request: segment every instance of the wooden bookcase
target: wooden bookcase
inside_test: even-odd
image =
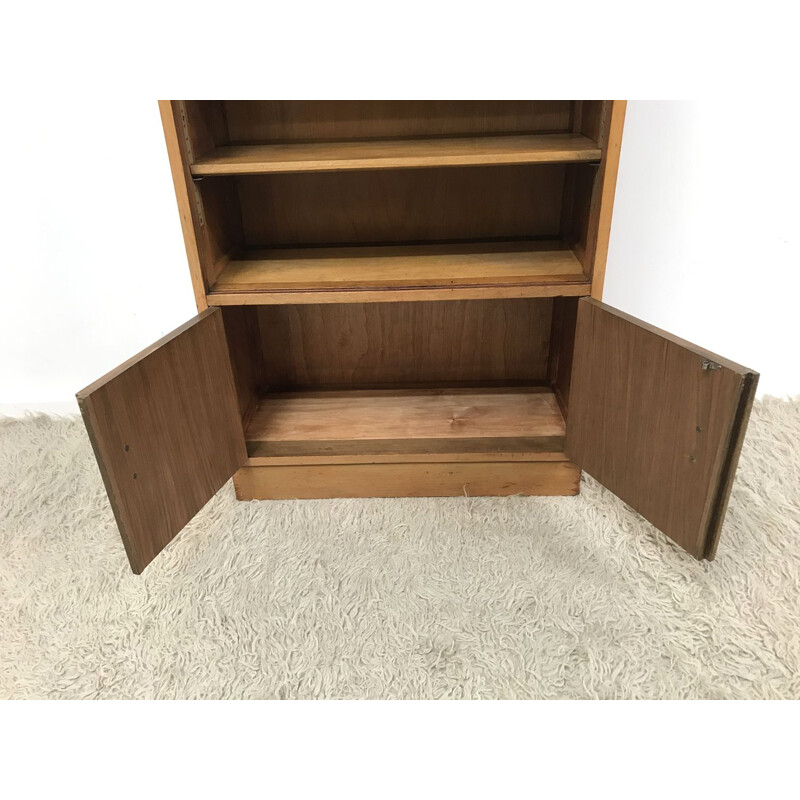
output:
[[[625,107],[624,101],[586,101],[161,101],[162,117],[199,316],[83,391],[78,398],[133,570],[140,572],[232,475],[239,499],[492,495],[576,495],[583,467],[699,559],[713,557],[758,375],[600,304]]]

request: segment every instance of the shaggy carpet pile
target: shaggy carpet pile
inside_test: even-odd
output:
[[[768,398],[755,406],[716,562],[697,563],[592,479],[585,478],[578,498],[485,498],[237,502],[228,483],[141,577],[131,574],[81,421],[43,416],[0,421],[0,698],[800,698],[800,403]]]

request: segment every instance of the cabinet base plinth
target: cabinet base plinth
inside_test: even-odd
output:
[[[575,495],[579,493],[580,469],[570,461],[495,462],[468,462],[255,466],[242,467],[233,477],[237,498],[241,500],[395,497],[493,496],[523,495],[528,496],[558,496]]]

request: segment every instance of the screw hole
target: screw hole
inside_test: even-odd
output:
[[[702,427],[700,426],[696,426],[696,431],[698,432],[702,432]]]
[[[130,449],[130,446],[126,444],[124,447],[124,449],[127,453]]]
[[[694,455],[690,455],[692,456],[689,456],[689,461],[692,463],[696,462],[696,458]]]
[[[133,479],[136,479],[137,477],[137,473],[133,473]]]

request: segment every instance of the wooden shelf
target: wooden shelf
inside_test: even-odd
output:
[[[250,466],[298,463],[381,463],[404,461],[566,460],[563,451],[565,423],[553,393],[545,386],[488,389],[360,390],[276,394],[263,397],[247,423],[246,436]]]
[[[191,167],[192,174],[196,176],[263,174],[270,173],[459,166],[599,161],[602,153],[596,142],[580,134],[565,133],[515,136],[377,141],[350,141],[326,143],[241,145],[219,147],[198,159]]]
[[[211,304],[232,304],[281,302],[280,293],[296,294],[310,292],[317,296],[341,291],[357,297],[384,293],[401,294],[405,292],[424,295],[438,289],[450,292],[461,290],[469,296],[503,296],[501,290],[511,290],[509,296],[585,295],[589,293],[590,284],[573,252],[557,241],[537,241],[437,245],[346,247],[253,251],[245,258],[228,261],[222,268],[209,296]],[[500,295],[482,292],[487,286],[500,290]]]

